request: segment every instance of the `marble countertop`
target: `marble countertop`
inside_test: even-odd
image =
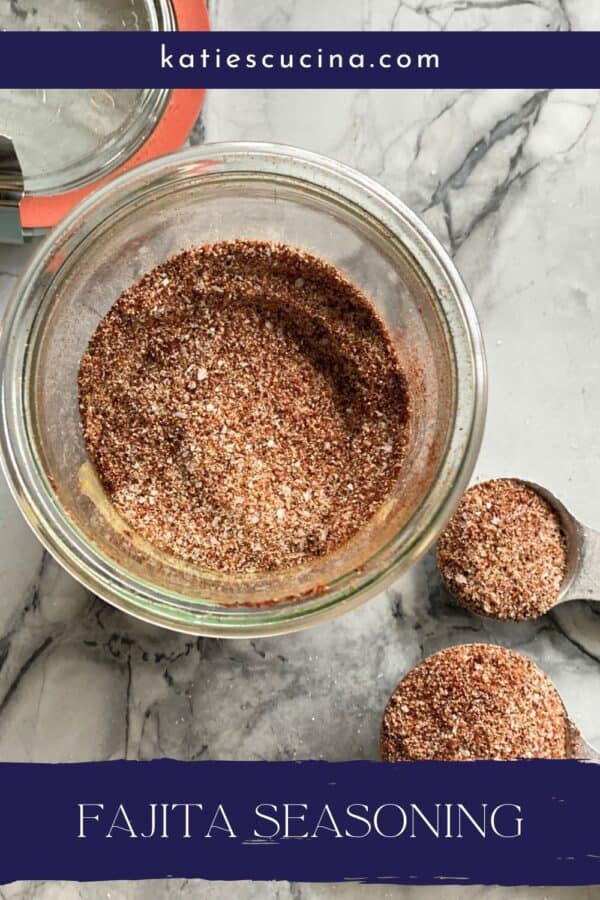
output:
[[[529,624],[501,624],[480,620],[454,606],[442,589],[431,555],[381,596],[333,623],[290,636],[247,642],[187,638],[138,623],[91,596],[59,568],[31,535],[2,481],[0,485],[0,577],[0,760],[38,761],[169,757],[222,759],[377,758],[380,717],[390,691],[404,672],[427,654],[454,643],[477,640],[497,642],[531,654],[552,677],[588,740],[600,744],[600,607],[573,603]],[[333,156],[377,178],[423,216],[451,252],[469,288],[479,314],[488,351],[490,391],[486,436],[475,475],[516,474],[546,484],[588,523],[600,528],[600,255],[600,91],[406,91],[211,92],[191,140],[262,139],[299,145]],[[258,9],[240,0],[212,0],[213,25],[294,28],[599,28],[600,8],[586,0],[349,0],[344,4],[330,0],[264,0]],[[165,881],[141,884],[18,884],[0,889],[0,898],[122,898],[187,897],[300,900],[386,898],[505,898],[509,891],[496,888],[374,888],[283,884],[211,885],[198,882]],[[32,248],[0,248],[0,301],[3,305]],[[510,898],[593,898],[600,889],[531,889],[511,890]]]

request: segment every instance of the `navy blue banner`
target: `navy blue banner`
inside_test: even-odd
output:
[[[163,761],[47,765],[0,764],[1,811],[0,818],[0,881],[144,879],[169,876],[221,880],[357,881],[408,884],[470,883],[512,885],[571,885],[600,883],[600,832],[598,812],[600,765],[573,761],[532,761],[508,763],[466,763],[183,762]]]
[[[0,32],[0,88],[373,88],[600,88],[600,32],[243,32],[126,33],[66,32]]]

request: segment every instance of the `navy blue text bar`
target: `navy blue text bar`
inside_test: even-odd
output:
[[[223,880],[359,881],[375,883],[430,884],[575,885],[600,883],[600,831],[598,824],[600,765],[573,761],[545,761],[461,763],[185,762],[164,761],[57,764],[0,764],[1,809],[0,814],[0,881],[144,879],[169,876]]]
[[[245,32],[128,33],[124,32],[0,32],[0,88],[410,88],[600,88],[600,32]]]

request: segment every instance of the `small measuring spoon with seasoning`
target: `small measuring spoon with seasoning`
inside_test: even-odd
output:
[[[512,478],[503,478],[477,483],[466,492],[438,542],[438,563],[444,584],[460,605],[481,616],[513,621],[537,618],[555,606],[573,600],[600,600],[600,533],[584,525],[547,489],[533,482]]]

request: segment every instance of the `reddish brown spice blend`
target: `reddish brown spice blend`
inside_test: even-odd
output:
[[[446,760],[503,759],[540,757],[545,758],[563,758],[569,755],[570,737],[568,722],[561,699],[550,680],[531,659],[508,649],[488,644],[475,644],[451,647],[431,656],[407,674],[395,690],[385,710],[381,736],[381,754],[385,761],[433,759]]]
[[[559,517],[551,505],[532,487],[521,481],[513,479],[496,479],[476,485],[466,492],[438,543],[438,562],[443,581],[460,604],[478,614],[499,619],[518,620],[537,617],[548,611],[558,598],[566,571],[567,548]]]
[[[297,566],[339,548],[373,516],[396,482],[405,457],[410,419],[409,387],[390,335],[370,301],[332,265],[293,247],[268,242],[237,240],[188,249],[150,272],[119,298],[98,326],[81,361],[78,383],[85,444],[105,492],[132,529],[159,549],[204,568],[230,573],[277,570]]]

